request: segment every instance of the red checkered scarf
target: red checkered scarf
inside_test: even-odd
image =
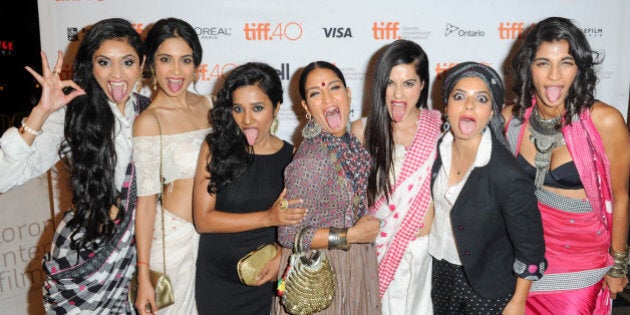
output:
[[[411,241],[415,240],[418,231],[421,227],[424,216],[431,200],[430,183],[431,168],[437,153],[437,141],[440,135],[441,115],[438,111],[430,110],[422,110],[413,142],[407,151],[399,177],[393,187],[388,202],[384,196],[380,197],[370,209],[370,213],[384,221],[384,225],[376,239],[377,255],[379,263],[379,288],[381,299],[393,279],[405,251]]]

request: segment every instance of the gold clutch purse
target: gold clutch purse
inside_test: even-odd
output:
[[[151,270],[149,271],[150,281],[155,290],[155,299],[158,310],[174,304],[174,296],[171,282],[169,276],[161,272]],[[129,297],[132,304],[135,304],[137,293],[137,273],[132,279],[129,292]]]
[[[237,265],[237,271],[240,281],[244,284],[250,286],[254,284],[256,277],[267,263],[276,256],[277,252],[274,244],[265,244],[241,258]]]

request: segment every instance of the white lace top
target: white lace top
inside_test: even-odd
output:
[[[162,174],[165,184],[169,184],[178,179],[190,178],[194,177],[199,152],[206,135],[210,132],[211,128],[207,128],[178,134],[168,135],[162,135],[163,158],[162,165]],[[144,196],[156,194],[160,192],[160,180],[159,176],[160,156],[160,135],[155,136],[142,136],[133,138],[133,154],[137,175],[137,192],[138,196]]]

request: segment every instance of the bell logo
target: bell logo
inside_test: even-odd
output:
[[[289,63],[281,63],[280,68],[281,69],[275,69],[279,76],[281,80],[283,80],[288,81],[290,78],[290,68]]]
[[[333,28],[321,28],[324,30],[324,34],[326,38],[340,38],[353,37],[351,32],[351,28],[345,28],[341,27],[337,28],[335,27],[331,27]]]
[[[295,22],[290,22],[286,23],[278,23],[274,25],[270,23],[246,23],[243,29],[246,40],[271,40],[276,39],[280,40],[285,39],[292,41],[299,40],[302,36],[302,24]]]
[[[504,22],[506,23],[501,22],[498,29],[500,39],[515,39],[520,36],[523,32],[524,23],[522,22]]]
[[[402,37],[397,34],[400,29],[399,22],[374,22],[372,28],[373,32],[373,36],[375,40],[388,40],[399,39]]]

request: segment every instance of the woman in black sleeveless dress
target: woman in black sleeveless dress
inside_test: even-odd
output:
[[[234,69],[228,76],[210,116],[215,128],[208,136],[201,150],[195,178],[194,197],[194,219],[197,230],[201,233],[196,275],[196,301],[199,314],[268,314],[272,303],[273,285],[279,271],[280,251],[261,271],[254,286],[248,286],[240,282],[236,269],[239,259],[264,244],[275,244],[276,226],[299,223],[306,211],[301,208],[287,209],[283,189],[283,169],[292,160],[293,146],[274,135],[277,128],[277,115],[282,99],[282,86],[276,71],[268,65],[261,63],[248,63]],[[289,200],[288,205],[298,204],[300,200]]]

